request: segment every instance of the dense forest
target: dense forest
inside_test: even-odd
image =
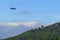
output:
[[[57,22],[57,23],[50,25],[44,27],[43,25],[40,27],[36,29],[32,29],[28,31],[21,34],[16,35],[16,36],[4,39],[5,40],[60,40],[60,22]]]

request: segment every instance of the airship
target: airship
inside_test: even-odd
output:
[[[16,8],[9,8],[12,10],[16,10]]]

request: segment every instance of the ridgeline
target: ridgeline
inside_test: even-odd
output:
[[[13,37],[10,37],[3,40],[60,40],[60,22],[57,22],[57,23],[50,25],[44,27],[43,25],[40,27],[36,29],[32,29],[28,31],[21,34],[19,34]]]

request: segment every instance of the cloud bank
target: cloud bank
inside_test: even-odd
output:
[[[37,22],[31,22],[33,21],[29,22],[12,22],[4,23],[0,23],[0,26],[24,26],[29,27],[29,26],[33,27],[37,25],[41,25],[41,24]]]

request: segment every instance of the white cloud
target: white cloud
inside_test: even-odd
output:
[[[35,26],[36,24],[36,22],[27,22],[23,24],[26,26]]]
[[[12,22],[4,23],[0,23],[1,26],[19,26],[24,25],[22,26],[31,27],[29,26],[33,27],[37,24],[40,24],[38,22],[34,22],[30,21],[32,22]]]
[[[19,24],[20,23],[10,22],[8,23],[0,23],[1,26],[18,26]]]

